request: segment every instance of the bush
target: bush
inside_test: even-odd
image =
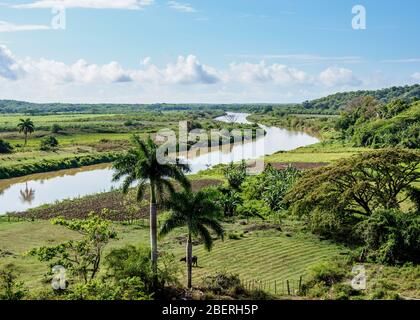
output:
[[[232,240],[238,240],[244,237],[244,233],[243,232],[239,233],[235,232],[232,232],[228,234],[228,238]]]
[[[202,280],[204,288],[208,289],[217,294],[227,294],[242,287],[241,282],[239,278],[239,275],[235,274],[228,273],[224,271],[210,275],[204,276]]]
[[[51,132],[55,134],[59,133],[63,130],[61,126],[57,124],[53,124],[51,128]]]
[[[310,273],[311,280],[317,282],[322,282],[328,285],[332,285],[342,280],[346,274],[341,264],[330,262],[326,262],[315,265],[311,268]]]
[[[40,150],[45,151],[49,151],[58,147],[59,143],[57,139],[56,138],[52,136],[48,136],[48,137],[43,138],[40,143]]]
[[[87,283],[77,283],[66,295],[66,299],[73,300],[149,300],[153,297],[145,293],[144,285],[140,278],[136,277],[122,279],[116,282],[109,282],[102,280],[95,279]]]
[[[363,248],[363,258],[373,262],[386,263],[402,263],[407,261],[420,262],[420,217],[419,213],[414,211],[404,212],[393,209],[386,210],[381,209],[376,211],[369,217],[360,223],[359,222],[357,230],[365,244]]]
[[[162,290],[166,284],[178,284],[178,266],[173,255],[163,254],[159,260],[157,280],[155,279],[155,275],[152,269],[150,249],[144,246],[140,246],[136,247],[132,245],[128,245],[122,248],[114,249],[105,257],[105,264],[107,267],[108,275],[118,281],[131,278],[138,278],[144,285],[144,292],[148,294],[156,293],[157,290]]]
[[[12,152],[13,150],[13,148],[10,143],[1,139],[0,140],[0,154],[7,154]]]
[[[22,282],[17,282],[17,276],[13,270],[15,269],[13,265],[7,265],[4,269],[0,270],[0,300],[20,300],[24,298],[28,290],[24,286]]]
[[[5,179],[22,176],[30,174],[37,173],[67,169],[96,164],[103,163],[111,162],[117,158],[117,153],[101,153],[99,154],[83,156],[78,156],[56,160],[45,160],[29,163],[22,164],[18,166],[14,165],[6,166],[0,166],[0,179]]]

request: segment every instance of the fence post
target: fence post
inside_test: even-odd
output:
[[[276,279],[274,283],[274,289],[276,295],[277,293],[277,284]]]
[[[302,274],[299,279],[299,284],[298,289],[299,295],[301,291],[302,279]]]
[[[290,291],[289,280],[286,280],[287,288],[288,295],[290,295]]]

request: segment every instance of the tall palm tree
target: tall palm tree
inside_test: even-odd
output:
[[[213,240],[208,228],[212,230],[223,239],[224,235],[224,230],[218,219],[219,209],[213,200],[209,196],[208,192],[202,191],[193,194],[191,191],[184,191],[174,195],[168,200],[165,201],[164,206],[171,210],[169,218],[164,223],[160,231],[160,236],[165,236],[173,230],[182,226],[186,226],[188,230],[186,249],[187,273],[187,284],[188,288],[192,288],[192,237],[200,237],[204,243],[205,248],[210,251],[213,245]]]
[[[23,132],[25,136],[25,147],[27,144],[27,139],[28,133],[33,133],[35,130],[34,124],[30,118],[26,118],[28,119],[20,119],[20,121],[18,125],[19,133],[21,133]]]
[[[158,161],[157,154],[157,146],[150,137],[146,142],[141,140],[138,136],[134,135],[132,138],[133,147],[125,154],[120,157],[114,162],[113,166],[115,173],[113,177],[113,181],[117,181],[124,177],[122,188],[123,193],[127,193],[130,187],[134,182],[138,183],[136,197],[138,201],[142,201],[147,186],[150,192],[150,230],[151,252],[151,258],[153,270],[157,272],[157,210],[158,200],[162,200],[165,193],[174,194],[175,190],[174,186],[170,178],[180,183],[183,188],[187,189],[191,188],[190,183],[184,173],[190,169],[187,165],[178,163],[174,164],[162,164]]]

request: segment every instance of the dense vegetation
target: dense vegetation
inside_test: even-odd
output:
[[[412,86],[394,87],[379,90],[363,91],[364,90],[358,91],[338,93],[322,98],[310,101],[303,102],[299,107],[303,110],[310,110],[312,109],[322,111],[321,113],[337,112],[345,107],[350,102],[356,98],[371,96],[380,102],[385,104],[398,99],[409,103],[413,99],[420,99],[420,84],[416,84]]]
[[[380,148],[394,146],[409,148],[413,149],[420,148],[420,100],[409,102],[401,100],[394,100],[387,104],[383,104],[371,97],[370,96],[355,99],[346,106],[336,124],[336,128],[341,132],[342,139],[347,140],[357,146]]]
[[[325,237],[338,240],[349,245],[360,245],[363,249],[359,258],[386,263],[403,263],[408,261],[417,262],[420,255],[420,217],[418,199],[419,190],[412,185],[420,181],[420,153],[398,149],[386,149],[386,150],[367,153],[344,160],[332,165],[309,172],[301,179],[296,184],[284,199],[284,203],[289,205],[292,212],[305,220],[312,231]],[[411,199],[410,205],[407,205],[407,199]],[[401,207],[405,203],[405,210]]]

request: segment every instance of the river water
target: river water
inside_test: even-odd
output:
[[[113,171],[109,164],[96,165],[47,173],[36,174],[18,178],[0,180],[0,215],[9,212],[18,212],[43,205],[66,199],[71,199],[101,192],[105,192],[119,187],[120,183],[112,182]],[[195,155],[189,154],[188,159],[192,174],[219,164],[225,164],[242,160],[255,159],[281,151],[287,151],[316,143],[318,139],[303,132],[298,132],[280,128],[259,125],[266,131],[266,135],[255,140],[237,144],[227,145]],[[248,113],[228,113],[228,117],[224,116],[215,119],[223,122],[250,123],[247,119]]]

